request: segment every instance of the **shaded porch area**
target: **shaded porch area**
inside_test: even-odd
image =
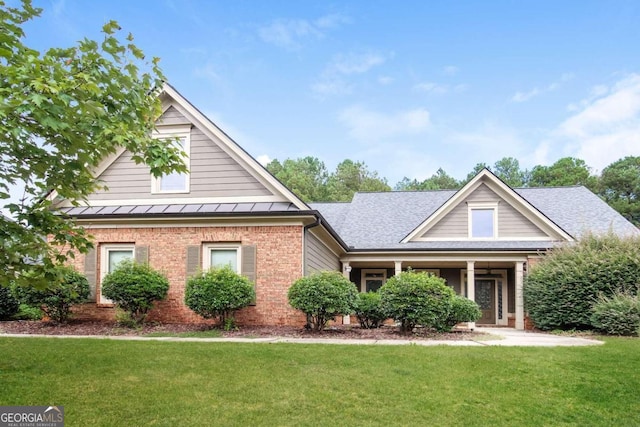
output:
[[[393,259],[383,256],[351,257],[342,260],[342,273],[354,283],[360,292],[376,291],[391,277],[409,269],[427,272],[442,278],[458,294],[475,301],[480,307],[483,315],[476,324],[486,326],[506,326],[525,330],[523,295],[523,282],[527,264],[527,255],[507,256],[489,256],[485,255],[475,255],[452,257],[421,256],[411,255]],[[474,328],[476,323],[470,323],[469,327]]]

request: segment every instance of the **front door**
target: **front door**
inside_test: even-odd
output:
[[[495,309],[495,280],[481,279],[475,280],[475,302],[479,305],[482,315],[477,324],[496,324]]]

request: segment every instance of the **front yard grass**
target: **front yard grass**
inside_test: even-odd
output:
[[[382,346],[353,346],[298,344],[256,344],[32,338],[0,338],[0,405],[64,405],[66,426],[284,425],[496,425],[541,426],[640,425],[640,374],[640,339],[609,338],[604,346],[564,348],[541,348]]]

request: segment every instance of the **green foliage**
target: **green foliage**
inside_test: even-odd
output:
[[[597,177],[591,174],[591,168],[587,166],[586,161],[571,157],[566,157],[558,160],[551,166],[536,165],[531,171],[528,186],[533,187],[564,186],[582,185],[594,191],[597,185]]]
[[[494,174],[511,187],[523,187],[528,180],[528,172],[520,169],[519,161],[517,159],[510,157],[505,157],[495,162],[492,170]]]
[[[326,185],[328,177],[328,173],[324,163],[315,157],[307,156],[307,157],[296,159],[286,159],[282,164],[276,159],[272,160],[265,168],[305,202],[318,201],[322,201],[327,200],[327,192]]]
[[[431,177],[420,182],[415,179],[411,180],[406,177],[395,186],[395,190],[402,191],[413,191],[436,190],[457,189],[461,187],[461,183],[449,175],[440,167]]]
[[[350,201],[356,192],[368,192],[391,191],[386,179],[379,177],[377,172],[368,170],[368,168],[364,162],[357,162],[347,159],[337,165],[335,172],[328,177],[327,184],[328,196],[326,201]]]
[[[317,331],[323,330],[327,322],[336,316],[350,314],[355,306],[358,293],[354,285],[340,273],[333,271],[316,272],[310,276],[299,279],[291,286],[288,292],[288,299],[291,306],[303,312],[307,315],[308,326]]]
[[[637,157],[629,156],[615,162],[604,168],[601,175],[599,193],[609,204],[626,218],[637,226],[640,226],[640,156]]]
[[[379,328],[388,317],[382,308],[380,295],[376,292],[367,292],[365,293],[359,293],[355,304],[354,311],[362,328],[367,329],[372,329]]]
[[[137,324],[143,323],[149,311],[153,308],[154,302],[165,299],[167,295],[169,287],[168,279],[161,273],[153,269],[149,265],[136,263],[131,260],[125,260],[118,264],[114,271],[106,275],[102,282],[102,294],[115,303],[117,307],[128,313],[131,319]]]
[[[35,307],[22,303],[20,303],[18,312],[13,316],[13,320],[41,320],[44,316],[44,314],[40,307]]]
[[[20,304],[11,291],[10,287],[0,286],[0,320],[4,320],[10,318],[17,313],[18,313]]]
[[[42,311],[53,321],[59,323],[64,323],[68,321],[71,315],[71,306],[85,302],[89,295],[90,291],[89,284],[86,277],[72,268],[63,266],[55,269],[57,276],[57,280],[52,282],[44,289],[40,289],[29,286],[13,286],[14,293],[20,302],[33,307],[41,307]]]
[[[438,331],[450,331],[456,324],[466,322],[475,322],[480,318],[482,314],[477,303],[465,297],[459,295],[455,295],[448,316],[442,321],[437,323],[435,326]]]
[[[597,329],[605,333],[612,335],[640,335],[640,298],[636,295],[628,293],[617,292],[613,295],[608,297],[601,296],[593,307],[593,313],[591,317],[591,323]]]
[[[187,282],[185,293],[185,304],[192,310],[204,318],[218,318],[222,326],[227,330],[235,328],[234,312],[251,304],[255,299],[255,292],[253,284],[245,277],[236,273],[230,267],[226,267],[202,272],[190,278]]]
[[[14,279],[20,285],[43,288],[57,279],[56,267],[73,256],[73,249],[84,253],[92,246],[88,233],[71,219],[52,212],[53,201],[45,197],[55,191],[59,197],[79,202],[104,185],[95,179],[93,172],[101,161],[123,146],[132,153],[134,161],[146,163],[155,177],[172,171],[185,172],[186,167],[179,151],[170,141],[152,138],[155,121],[161,113],[161,103],[157,96],[163,80],[157,57],[145,62],[143,53],[135,46],[131,34],[124,40],[117,36],[120,28],[115,21],[106,22],[102,30],[103,40],[96,41],[84,38],[71,48],[54,48],[40,52],[24,44],[24,27],[42,11],[33,7],[30,0],[23,0],[21,6],[11,7],[0,1],[0,152],[3,156],[0,171],[0,205],[11,213],[13,221],[0,215],[0,286],[6,286]],[[24,188],[23,199],[16,203],[9,203],[9,188],[13,185]]]
[[[445,280],[428,273],[420,272],[406,271],[389,279],[379,290],[383,309],[387,315],[400,323],[401,332],[410,334],[418,324],[428,328],[438,328],[448,316],[456,293],[446,284]]]
[[[534,266],[526,277],[524,291],[526,309],[537,328],[544,329],[591,329],[591,310],[599,295],[611,296],[618,292],[636,292],[636,288],[640,281],[640,238],[621,238],[611,234],[604,236],[586,236],[579,242],[572,246],[566,246],[550,251],[541,262]]]

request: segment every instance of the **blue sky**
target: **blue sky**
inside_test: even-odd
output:
[[[596,172],[624,155],[640,155],[640,2],[636,1],[338,1],[133,1],[41,0],[34,3],[44,9],[42,17],[27,25],[27,44],[40,49],[52,46],[68,46],[83,37],[97,38],[102,24],[114,18],[149,56],[158,56],[169,82],[258,160],[317,156],[331,169],[344,158],[363,161],[393,185],[405,176],[424,180],[441,167],[456,178],[464,178],[477,162],[493,163],[504,156],[515,156],[526,169],[570,155],[584,159]]]

